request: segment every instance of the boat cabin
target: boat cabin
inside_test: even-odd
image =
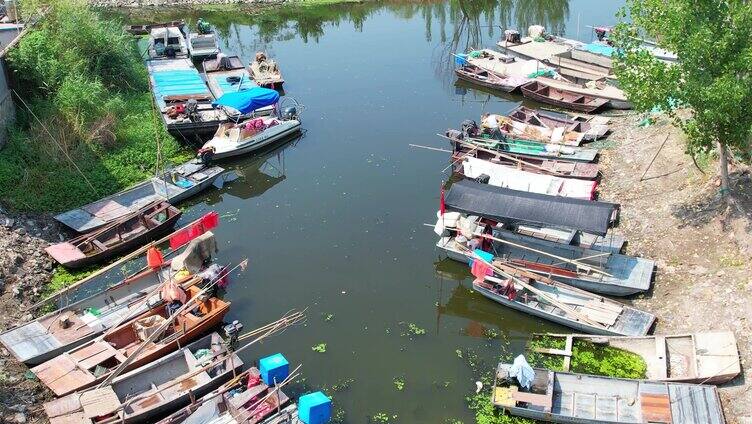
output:
[[[149,54],[150,58],[167,58],[184,57],[188,55],[185,37],[181,29],[175,26],[169,26],[165,27],[152,28],[149,33],[150,38],[149,49]]]

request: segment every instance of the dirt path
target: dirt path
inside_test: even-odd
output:
[[[752,393],[750,383],[752,372],[743,365],[752,358],[752,310],[749,306],[752,299],[752,268],[748,260],[752,251],[749,219],[752,208],[752,188],[749,172],[736,170],[733,175],[734,205],[729,207],[719,199],[715,168],[709,167],[704,176],[684,152],[683,135],[664,120],[646,128],[637,128],[638,117],[626,117],[614,122],[613,148],[605,151],[601,160],[604,176],[600,191],[602,199],[622,204],[621,218],[617,231],[628,238],[627,253],[653,259],[657,262],[658,271],[652,293],[634,299],[635,305],[657,314],[658,320],[655,333],[672,333],[719,329],[734,330],[742,359],[743,374],[720,389],[728,423],[752,423]],[[650,169],[648,164],[661,149]]]

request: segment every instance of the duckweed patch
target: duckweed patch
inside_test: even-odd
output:
[[[572,349],[572,356],[570,370],[572,372],[622,378],[638,379],[646,377],[647,365],[639,355],[620,349],[609,346],[597,344],[587,341],[575,339]],[[533,338],[527,347],[529,351],[527,358],[530,364],[535,367],[541,367],[556,370],[562,370],[564,357],[557,355],[551,355],[534,352],[534,348],[565,349],[565,339],[560,337],[539,336]]]

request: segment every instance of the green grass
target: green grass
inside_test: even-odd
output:
[[[575,340],[572,349],[572,356],[570,368],[571,372],[622,378],[638,379],[645,378],[647,369],[646,363],[639,355],[617,348],[596,344],[581,340]],[[532,366],[557,370],[562,370],[563,364],[563,357],[558,355],[550,355],[533,352],[534,347],[543,348],[563,349],[565,344],[564,338],[543,336],[533,337],[528,346],[529,352],[527,359]]]
[[[24,37],[7,55],[10,79],[21,99],[17,99],[17,121],[10,129],[7,146],[0,152],[0,198],[5,206],[24,212],[59,212],[99,199],[145,179],[167,164],[181,162],[193,156],[167,134],[152,102],[146,70],[134,39],[122,31],[122,22],[98,15],[78,0],[51,0],[47,16]],[[161,149],[161,161],[157,156],[158,144]]]
[[[0,152],[0,195],[5,205],[17,210],[29,212],[59,212],[91,202],[141,181],[154,174],[157,160],[156,147],[156,135],[160,138],[163,151],[163,162],[180,163],[190,158],[193,153],[181,148],[177,142],[166,134],[160,122],[155,122],[149,93],[137,93],[123,97],[123,109],[115,111],[122,117],[114,124],[114,146],[105,147],[90,143],[80,143],[69,151],[70,160],[59,152],[51,149],[59,149],[58,145],[35,140],[35,131],[19,127],[12,128],[7,146]]]

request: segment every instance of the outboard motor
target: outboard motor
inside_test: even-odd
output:
[[[200,121],[200,116],[198,113],[198,103],[196,99],[188,99],[185,104],[185,113],[188,118],[193,122]]]
[[[281,115],[282,119],[287,120],[297,119],[298,115],[296,107],[292,106],[283,109]]]
[[[238,337],[242,331],[244,325],[237,320],[234,320],[233,322],[224,326],[223,330],[228,340],[228,344],[232,350],[236,348],[238,340]]]
[[[477,124],[474,120],[464,120],[461,125],[461,130],[465,138],[472,138],[477,136],[479,132],[479,128]]]
[[[198,150],[197,155],[201,162],[205,165],[210,165],[213,159],[215,153],[213,148],[209,147],[205,148],[202,148]]]
[[[504,37],[506,42],[511,43],[517,44],[521,43],[521,34],[516,30],[509,29],[504,31]]]
[[[462,140],[464,140],[464,135],[461,131],[454,129],[447,129],[445,133],[446,136],[451,139]]]

